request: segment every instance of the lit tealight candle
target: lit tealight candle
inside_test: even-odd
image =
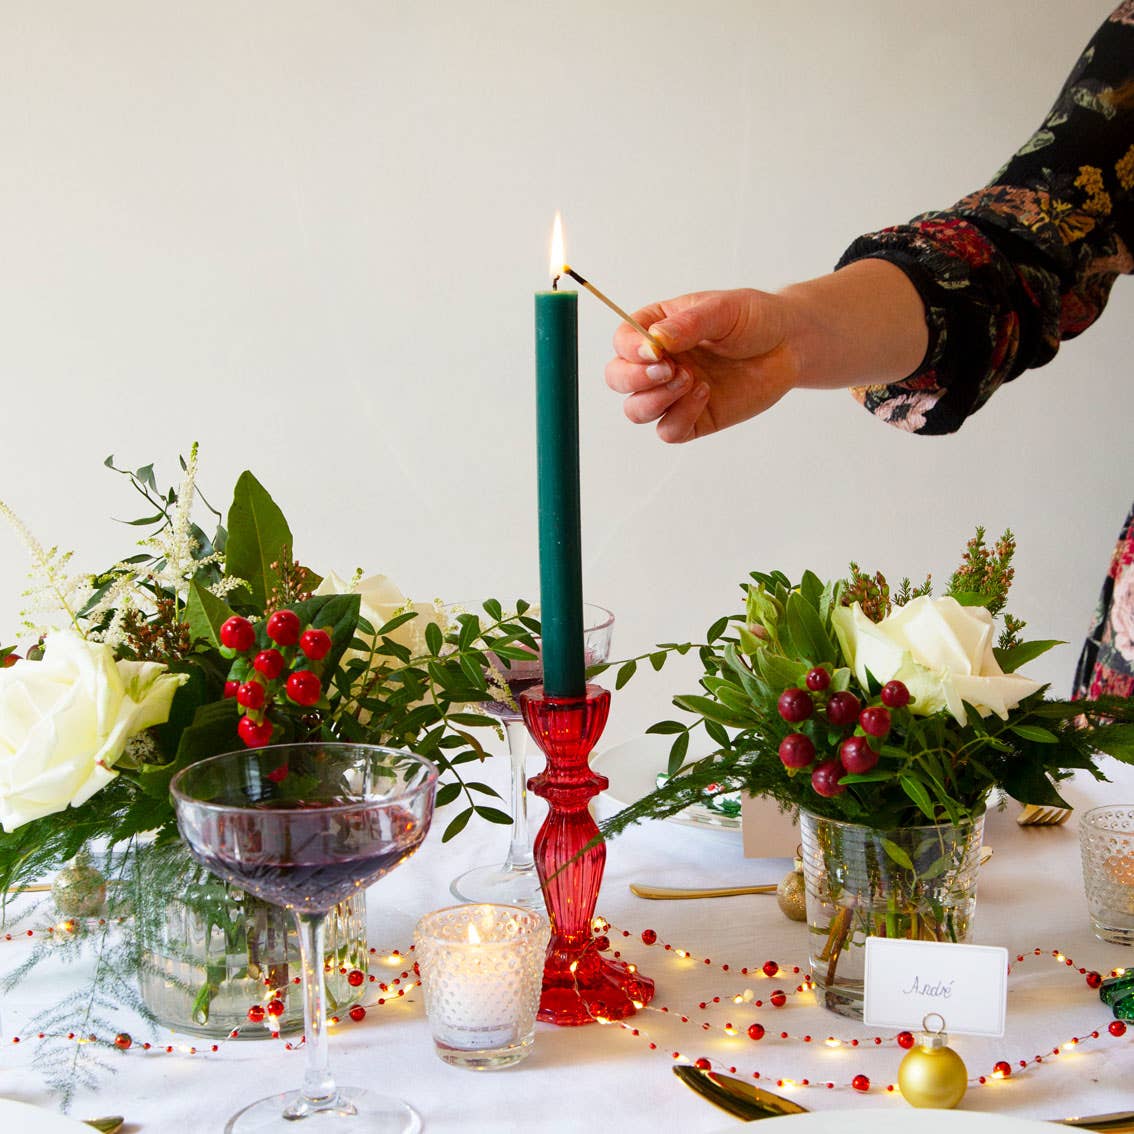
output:
[[[540,999],[544,962],[549,936],[549,924],[539,913],[518,907],[486,904],[472,904],[445,908],[424,916],[415,931],[415,953],[421,974],[426,1007],[438,1056],[448,1063],[476,1070],[496,1069],[512,1065],[528,1055],[534,1040],[534,1025]]]

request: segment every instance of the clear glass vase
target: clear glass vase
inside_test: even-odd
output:
[[[159,1023],[176,1031],[214,1038],[227,1037],[236,1028],[244,1039],[302,1030],[304,1021],[299,950],[293,915],[223,882],[194,863],[179,844],[168,847],[143,847],[135,862],[130,881],[135,920],[138,981],[142,999]],[[360,891],[328,914],[324,955],[324,977],[329,1010],[346,1009],[361,998],[366,986],[353,987],[347,978],[352,970],[368,972],[365,893]]]
[[[984,815],[962,825],[930,825],[884,830],[828,819],[803,811],[800,818],[810,961],[818,1002],[833,1011],[856,1019],[862,1016],[866,938],[870,936],[961,943],[969,939],[973,922]]]

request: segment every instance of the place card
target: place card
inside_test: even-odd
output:
[[[1008,959],[1006,948],[871,937],[865,943],[864,1003],[863,1022],[871,1027],[918,1028],[927,1014],[937,1013],[945,1020],[945,1032],[996,1037],[1002,1036],[1005,1030]]]

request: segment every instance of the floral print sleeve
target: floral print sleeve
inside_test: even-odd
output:
[[[1126,0],[1109,17],[1086,48],[1045,121],[988,186],[964,198],[949,210],[924,214],[907,224],[858,238],[842,257],[839,266],[867,257],[883,258],[904,269],[924,300],[930,343],[920,368],[902,382],[858,388],[853,393],[872,413],[902,429],[925,434],[952,433],[1004,383],[1051,360],[1063,340],[1077,336],[1100,316],[1118,274],[1134,272],[1134,0]],[[1134,508],[1122,527],[1075,677],[1073,696],[1093,698],[1103,693],[1134,696]]]
[[[906,272],[923,298],[930,335],[926,357],[915,373],[892,385],[860,387],[854,393],[867,409],[896,426],[923,434],[953,433],[1003,383],[1051,360],[1062,341],[1083,332],[1101,314],[1116,276],[1134,269],[1134,0],[1125,0],[1101,27],[1083,53],[1044,123],[987,187],[969,195],[948,210],[924,214],[909,223],[858,238],[841,258],[839,266],[868,257],[888,259]]]

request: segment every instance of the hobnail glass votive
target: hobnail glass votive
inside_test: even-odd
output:
[[[492,1070],[511,1066],[529,1055],[534,1041],[535,1021],[541,995],[544,964],[550,931],[547,920],[536,911],[515,906],[487,904],[468,904],[440,909],[421,918],[415,930],[415,955],[421,974],[426,1009],[438,1056],[449,1064],[475,1070]]]
[[[1091,809],[1079,819],[1079,829],[1085,890],[1093,932],[1100,940],[1125,945],[1134,944],[1134,805],[1109,805]]]

